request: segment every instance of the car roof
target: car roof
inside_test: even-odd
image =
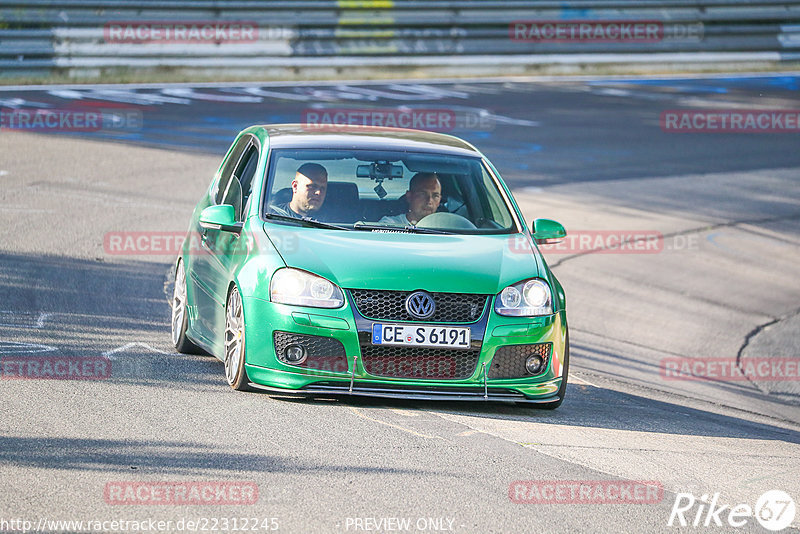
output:
[[[256,125],[269,139],[270,148],[366,149],[381,150],[391,150],[411,152],[429,152],[445,154],[478,157],[482,154],[469,143],[453,136],[419,130],[365,126],[343,126],[333,125],[311,126],[299,124]]]

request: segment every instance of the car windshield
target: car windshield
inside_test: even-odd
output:
[[[282,224],[293,224],[292,219],[299,219],[296,224],[349,230],[398,231],[429,233],[454,233],[491,234],[516,232],[515,219],[506,201],[480,158],[443,154],[366,150],[275,149],[271,153],[262,213],[265,219]]]

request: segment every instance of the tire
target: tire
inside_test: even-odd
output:
[[[182,260],[177,265],[175,271],[175,280],[173,294],[171,329],[171,336],[172,342],[175,348],[179,353],[190,354],[199,354],[204,352],[188,338],[186,334],[188,326],[186,279],[185,271]]]
[[[234,287],[230,292],[227,300],[225,313],[224,354],[225,375],[228,383],[235,391],[250,391],[249,380],[245,368],[245,326],[242,303],[238,288]]]

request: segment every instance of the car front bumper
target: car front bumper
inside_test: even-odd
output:
[[[479,351],[474,369],[469,375],[452,379],[386,376],[370,374],[364,364],[362,348],[368,348],[372,322],[390,322],[365,319],[348,301],[343,308],[331,310],[282,305],[255,298],[243,298],[246,327],[246,368],[252,387],[285,395],[320,396],[359,396],[421,400],[470,401],[509,401],[545,404],[557,402],[562,379],[566,338],[566,315],[563,310],[549,316],[531,318],[498,316],[493,310],[491,298],[479,321],[469,324],[472,332],[472,347]],[[342,345],[346,360],[334,368],[322,369],[299,368],[281,361],[275,353],[274,332],[285,332],[335,340]],[[492,378],[489,372],[498,349],[505,346],[537,344],[548,343],[553,345],[545,369],[535,376],[504,378]]]

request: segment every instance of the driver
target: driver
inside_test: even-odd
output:
[[[315,163],[305,163],[298,168],[294,179],[291,184],[293,194],[291,201],[281,205],[271,206],[271,210],[277,214],[289,216],[296,218],[310,217],[318,212],[322,206],[326,197],[328,177],[327,170],[322,165]]]
[[[433,173],[421,173],[414,174],[409,183],[409,188],[405,195],[409,206],[407,213],[393,216],[385,216],[377,222],[383,224],[389,224],[401,226],[415,225],[426,216],[436,212],[441,200],[441,185],[437,175]]]

